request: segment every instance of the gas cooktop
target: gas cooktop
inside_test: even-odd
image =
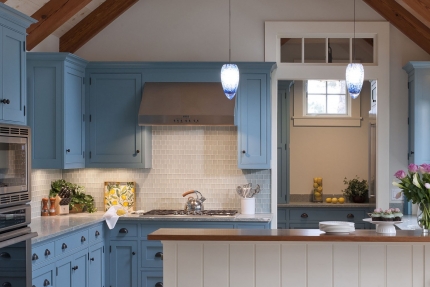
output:
[[[210,210],[196,211],[174,210],[168,210],[156,209],[144,213],[140,216],[224,216],[226,217],[233,216],[237,215],[238,211],[236,210]]]

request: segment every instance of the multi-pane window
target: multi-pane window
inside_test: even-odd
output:
[[[348,100],[345,81],[335,80],[308,80],[306,83],[306,115],[348,115]]]

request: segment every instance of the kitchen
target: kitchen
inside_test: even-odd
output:
[[[235,128],[182,128],[164,127],[153,129],[153,141],[163,143],[164,147],[153,145],[153,149],[160,149],[159,153],[153,153],[153,168],[148,170],[131,169],[34,170],[32,174],[32,217],[40,216],[41,198],[45,196],[52,180],[62,178],[84,185],[89,193],[96,198],[97,206],[100,211],[103,205],[102,182],[114,179],[122,181],[132,179],[136,180],[138,188],[137,197],[139,209],[165,208],[169,207],[178,208],[183,205],[182,193],[191,187],[203,191],[204,186],[211,185],[210,191],[203,194],[212,201],[206,200],[206,208],[240,208],[240,202],[234,190],[236,185],[251,182],[263,186],[261,193],[257,198],[256,213],[269,212],[276,209],[276,182],[273,178],[275,172],[268,170],[241,170],[237,168],[237,137]],[[228,57],[228,1],[220,5],[214,2],[198,3],[167,3],[156,1],[139,1],[135,6],[114,22],[75,54],[89,61],[225,61]],[[270,1],[255,3],[251,7],[247,1],[232,1],[232,61],[264,61],[264,21],[277,20],[311,20],[352,21],[352,4],[339,1],[323,5],[314,1],[297,1],[293,3],[284,3],[280,1]],[[391,25],[389,46],[390,72],[391,79],[389,85],[390,92],[389,113],[387,120],[390,128],[388,143],[389,156],[384,158],[384,164],[389,167],[384,185],[388,190],[391,186],[393,172],[406,166],[407,160],[404,155],[407,148],[407,112],[404,108],[407,104],[407,77],[401,66],[412,60],[430,60],[429,55],[422,50],[395,28]],[[214,167],[211,161],[204,158],[188,167],[191,171],[183,171],[183,158],[178,152],[194,146],[201,146],[205,149],[216,144],[219,137],[224,139],[230,148],[222,148],[217,155],[223,154],[228,168],[221,163]],[[362,2],[357,2],[357,20],[379,21],[384,19]],[[58,51],[58,37],[52,36],[32,51]],[[177,136],[188,139],[178,143],[173,136]],[[189,8],[193,6],[195,13],[190,13]],[[209,34],[211,41],[205,40]],[[133,43],[133,45],[123,45],[123,43]],[[166,26],[166,22],[175,24]],[[203,29],[199,23],[205,24]]]

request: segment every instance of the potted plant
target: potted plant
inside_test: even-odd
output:
[[[68,182],[62,179],[51,182],[51,189],[49,195],[51,197],[55,197],[62,189],[66,189],[70,191],[70,195],[69,209],[71,213],[87,211],[91,214],[97,210],[95,206],[95,201],[93,197],[84,193],[84,187]]]
[[[350,180],[349,180],[345,177],[343,181],[346,186],[348,187],[343,190],[342,191],[345,197],[349,198],[350,201],[357,203],[362,203],[366,201],[368,194],[368,185],[367,180],[361,180],[357,175],[356,177]]]

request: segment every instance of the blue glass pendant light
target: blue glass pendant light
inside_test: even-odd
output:
[[[231,46],[230,48],[231,42],[231,0],[229,0],[229,63],[222,66],[221,71],[221,81],[224,92],[226,96],[229,100],[233,99],[237,91],[239,83],[239,70],[237,64],[231,64]]]
[[[347,65],[346,74],[346,83],[348,91],[351,97],[351,98],[356,99],[359,95],[361,91],[363,83],[364,77],[364,69],[362,64],[358,63],[351,63]],[[353,46],[354,54],[353,52],[354,57],[353,57],[355,61],[355,0],[354,1],[354,31]]]

